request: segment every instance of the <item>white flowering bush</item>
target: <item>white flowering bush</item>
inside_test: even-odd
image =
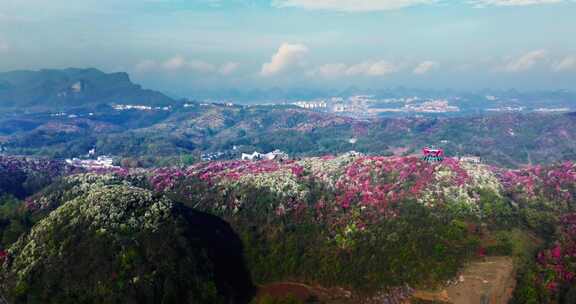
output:
[[[502,196],[503,188],[501,183],[499,179],[494,172],[489,166],[480,164],[461,163],[461,167],[465,170],[470,178],[469,182],[469,186],[472,188],[491,191],[493,193],[501,197]]]
[[[434,207],[440,204],[444,205],[456,214],[473,216],[478,217],[482,217],[482,206],[480,206],[481,192],[488,192],[493,194],[498,198],[502,198],[502,186],[498,178],[487,165],[451,162],[447,162],[436,167],[434,176],[434,180],[419,199],[420,202],[429,207]]]
[[[74,231],[79,227],[85,227],[83,233],[104,234],[114,237],[129,233],[154,231],[169,218],[173,205],[170,201],[163,197],[155,197],[150,191],[125,185],[112,185],[108,186],[92,186],[85,194],[65,203],[33,227],[29,234],[19,239],[13,246],[8,249],[8,254],[15,257],[12,268],[16,272],[19,279],[23,280],[32,274],[36,265],[48,257],[60,254],[66,240],[62,240],[61,244],[53,241],[59,237],[55,234]],[[91,176],[86,177],[74,177],[84,180],[93,180]]]
[[[223,180],[218,184],[225,187],[230,187],[241,188],[247,186],[251,186],[260,189],[264,189],[282,198],[290,198],[302,201],[306,199],[308,192],[305,186],[299,183],[290,170],[278,170],[280,171],[258,174],[251,174],[245,175],[235,180]]]
[[[201,213],[173,202],[161,194],[145,189],[120,183],[87,187],[84,193],[62,204],[38,222],[5,251],[0,250],[0,293],[11,303],[65,303],[71,301],[78,303],[153,303],[160,299],[192,299],[200,303],[246,303],[253,287],[249,275],[243,265],[241,244],[234,233],[226,223],[216,217]],[[90,176],[74,177],[85,181],[100,182]],[[228,265],[223,269],[215,266]]]
[[[337,157],[307,158],[296,163],[304,168],[304,171],[317,181],[325,183],[329,189],[334,190],[336,189],[336,183],[345,172],[347,166],[352,163],[359,157],[347,154]]]
[[[27,199],[26,203],[29,210],[50,210],[54,209],[64,202],[84,194],[93,189],[108,185],[120,184],[129,185],[130,183],[122,178],[113,174],[86,173],[84,174],[71,175],[63,178],[43,191]]]

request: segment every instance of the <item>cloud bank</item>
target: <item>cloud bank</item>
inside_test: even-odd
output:
[[[576,71],[576,56],[568,56],[563,59],[552,66],[552,70],[556,72],[572,71]]]
[[[526,71],[531,69],[538,63],[543,60],[547,58],[547,52],[544,50],[536,50],[524,54],[521,56],[508,61],[501,69],[506,72],[521,72]]]
[[[10,47],[10,46],[7,41],[4,40],[0,38],[0,53],[3,53],[9,51]]]
[[[270,62],[264,63],[260,71],[260,75],[265,76],[272,76],[283,72],[290,69],[295,65],[301,65],[303,61],[304,56],[308,53],[309,49],[305,45],[299,44],[295,44],[283,43],[279,48],[276,53],[272,56]]]
[[[423,75],[439,67],[439,63],[434,61],[426,60],[428,61],[424,61],[419,64],[414,68],[413,73],[417,75]]]
[[[272,2],[273,6],[281,8],[287,8],[287,7],[308,9],[309,10],[328,10],[346,12],[358,12],[377,11],[394,10],[417,5],[434,3],[436,0],[276,0]]]
[[[239,68],[239,64],[234,62],[230,62],[219,65],[214,64],[198,60],[188,60],[182,56],[178,55],[163,61],[159,62],[152,60],[146,60],[142,61],[136,65],[135,70],[139,72],[156,71],[190,71],[205,74],[218,74],[228,76],[234,73]]]
[[[279,8],[298,8],[310,10],[320,10],[346,12],[362,12],[379,11],[396,10],[408,7],[423,5],[427,5],[442,2],[442,0],[273,0],[271,6]],[[470,0],[468,1],[461,1],[477,7],[502,6],[524,6],[533,5],[552,4],[566,2],[566,0]]]
[[[470,2],[478,7],[497,6],[525,6],[532,5],[553,4],[557,3],[566,2],[563,0],[475,0]]]
[[[374,77],[383,76],[397,72],[400,68],[398,66],[390,62],[383,60],[378,61],[369,61],[351,65],[340,63],[335,63],[322,65],[308,72],[308,76],[320,76],[324,78],[335,78],[347,76],[363,76]]]

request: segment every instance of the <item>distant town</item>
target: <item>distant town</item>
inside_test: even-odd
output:
[[[444,96],[415,95],[400,97],[381,97],[374,95],[357,95],[291,100],[277,100],[268,102],[250,103],[243,103],[228,99],[207,99],[197,100],[189,99],[179,105],[161,106],[147,105],[135,103],[117,103],[111,104],[111,111],[143,111],[170,112],[180,108],[187,109],[192,109],[196,107],[208,107],[213,106],[234,107],[273,106],[281,105],[298,107],[307,110],[357,118],[371,118],[383,116],[391,117],[398,116],[443,115],[461,116],[466,115],[477,115],[493,113],[559,113],[573,111],[568,101],[562,102],[555,102],[544,99],[540,101],[536,100],[520,102],[518,98],[489,95],[469,97],[450,94]],[[62,111],[49,113],[50,117],[71,119],[96,115],[92,113],[72,113]]]
[[[515,98],[506,99],[502,99],[496,96],[488,95],[484,97],[484,102],[477,100],[473,101],[457,96],[443,97],[439,98],[435,97],[422,97],[418,96],[391,98],[378,98],[373,95],[357,95],[346,98],[342,97],[321,98],[309,100],[299,100],[290,104],[306,109],[314,111],[332,113],[355,117],[369,117],[399,114],[399,115],[438,114],[444,114],[470,112],[535,112],[546,113],[569,112],[572,108],[555,106],[551,107],[534,106],[532,107],[515,105],[519,102]]]

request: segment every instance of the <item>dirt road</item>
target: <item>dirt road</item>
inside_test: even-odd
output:
[[[415,297],[426,300],[431,300],[444,302],[454,304],[506,304],[510,299],[515,286],[515,271],[512,258],[508,257],[488,257],[480,261],[475,261],[466,266],[461,273],[456,279],[457,283],[450,286],[443,290],[435,292],[419,291],[415,292]]]

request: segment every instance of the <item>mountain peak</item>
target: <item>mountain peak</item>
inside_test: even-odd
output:
[[[0,73],[0,106],[10,107],[48,108],[98,104],[110,104],[115,103],[130,104],[163,105],[173,104],[174,100],[159,92],[144,89],[139,85],[132,82],[129,75],[124,72],[107,73],[95,68],[68,68],[64,69],[44,69],[37,71],[28,71],[24,70]]]

